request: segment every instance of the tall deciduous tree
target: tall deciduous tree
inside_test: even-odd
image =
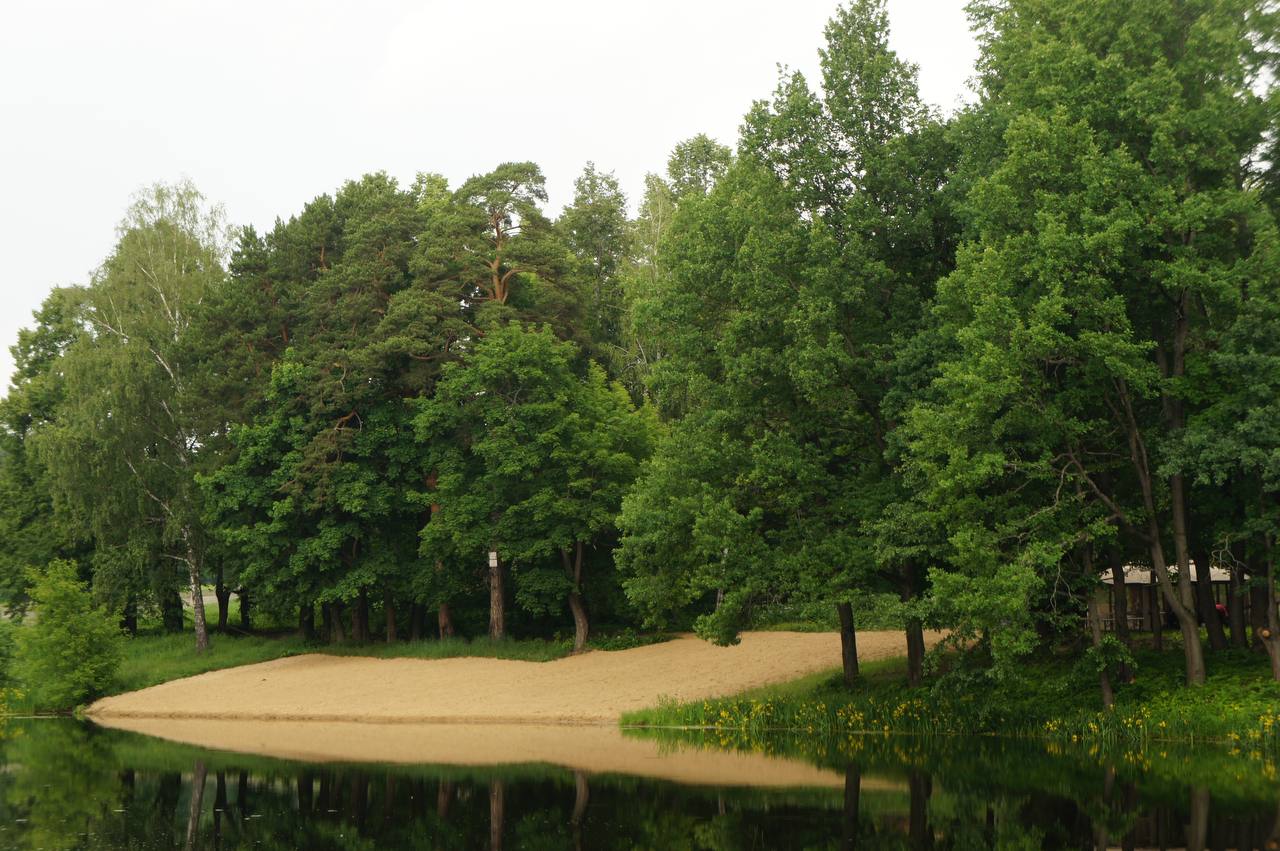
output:
[[[424,177],[407,192],[382,173],[346,183],[333,199],[321,198],[272,238],[273,250],[257,264],[269,277],[251,293],[299,292],[297,309],[286,317],[294,330],[288,343],[273,319],[265,324],[264,336],[288,347],[273,369],[271,388],[252,422],[234,431],[235,460],[207,480],[222,538],[245,556],[245,575],[278,597],[288,596],[307,613],[316,602],[326,605],[336,636],[345,634],[341,609],[352,604],[352,632],[359,641],[369,638],[370,595],[382,597],[388,638],[396,634],[394,599],[409,594],[419,564],[415,554],[423,475],[413,449],[405,400],[428,392],[451,348],[469,332],[460,308],[414,272],[420,236],[440,213],[437,181]],[[310,230],[322,238],[317,247],[306,237]],[[320,221],[320,228],[302,228],[311,218]],[[274,285],[270,276],[278,269],[282,282]],[[302,263],[292,260],[300,244]]]
[[[582,598],[585,550],[612,522],[623,493],[647,451],[649,430],[646,419],[636,414],[622,389],[609,387],[601,367],[592,364],[584,378],[575,372],[576,346],[556,339],[548,328],[536,330],[514,323],[492,329],[458,362],[448,367],[434,395],[417,402],[416,434],[439,477],[433,497],[441,506],[422,530],[423,552],[454,552],[466,558],[489,553],[490,637],[503,638],[506,632],[507,575],[512,563],[529,572],[550,558],[565,571],[554,584],[562,587],[575,620],[575,648],[585,647],[589,624]]]
[[[1106,519],[1145,547],[1167,605],[1182,631],[1188,683],[1204,683],[1205,667],[1190,577],[1192,497],[1176,447],[1202,397],[1206,353],[1239,310],[1242,284],[1266,286],[1276,271],[1254,230],[1263,200],[1250,187],[1253,155],[1269,130],[1260,79],[1271,20],[1262,3],[1155,1],[1138,5],[1014,0],[976,7],[983,34],[982,108],[1006,129],[995,168],[975,182],[966,206],[973,217],[974,237],[940,296],[963,353],[943,370],[951,402],[930,411],[926,455],[942,460],[935,481],[968,481],[971,494],[989,492],[1000,479],[1055,476],[1069,487],[1042,491],[1043,498],[972,515],[968,528],[996,535],[1005,522],[1022,528],[1062,492],[1086,493]],[[1083,539],[1097,536],[1092,524],[1077,529]],[[946,424],[948,412],[975,429]]]
[[[753,160],[743,159],[733,166],[704,200],[682,200],[665,252],[670,275],[658,294],[667,325],[667,356],[654,367],[649,384],[661,409],[676,418],[634,492],[626,499],[621,524],[625,533],[617,554],[629,595],[657,620],[673,609],[712,597],[696,625],[700,633],[723,643],[735,640],[753,606],[779,594],[838,604],[843,614],[871,562],[867,536],[857,522],[874,481],[862,481],[856,454],[867,444],[864,413],[856,408],[829,406],[808,395],[797,374],[806,328],[795,311],[832,261],[830,240],[822,227],[806,222],[778,178]],[[850,680],[857,674],[854,630],[846,617],[844,662]]]
[[[158,557],[181,564],[192,603],[197,651],[208,647],[202,588],[205,546],[201,496],[195,480],[217,430],[208,401],[201,391],[201,364],[193,360],[192,321],[204,298],[223,284],[228,233],[220,209],[209,207],[192,184],[155,185],[137,198],[121,225],[119,242],[85,293],[85,334],[68,348],[62,360],[64,396],[55,425],[41,433],[37,446],[50,472],[57,503],[72,516],[85,519],[99,548],[113,545],[136,553],[138,537],[152,530]]]
[[[1248,565],[1262,612],[1257,612],[1255,636],[1269,655],[1273,676],[1280,681],[1280,597],[1277,592],[1276,542],[1280,523],[1280,370],[1280,292],[1265,280],[1245,274],[1239,278],[1241,308],[1208,358],[1206,380],[1215,390],[1210,403],[1190,416],[1179,454],[1180,464],[1203,484],[1229,493],[1237,505],[1235,517],[1220,532],[1218,549],[1228,554],[1228,559]],[[1280,263],[1280,247],[1274,222],[1259,212],[1251,222],[1259,273]],[[1232,639],[1243,646],[1243,615],[1235,616],[1231,625]],[[1234,597],[1241,597],[1246,588],[1233,586]],[[1234,615],[1237,601],[1231,600]]]
[[[601,362],[608,365],[618,361],[623,337],[623,295],[620,277],[624,261],[628,254],[629,231],[626,208],[626,198],[614,173],[598,171],[590,161],[576,181],[573,203],[567,206],[556,223],[571,254],[569,273],[574,285],[586,303],[586,322],[592,350]]]
[[[58,288],[53,291],[34,315],[36,325],[19,333],[17,344],[12,347],[15,369],[7,396],[0,401],[0,595],[9,611],[19,615],[25,611],[30,570],[44,565],[55,559],[88,555],[89,531],[67,525],[55,516],[47,469],[32,450],[31,439],[54,421],[63,398],[60,358],[83,331],[80,323],[83,288]]]
[[[784,75],[771,102],[756,103],[744,124],[742,149],[772,170],[798,214],[815,223],[813,262],[822,266],[794,283],[797,293],[785,322],[795,336],[778,355],[792,363],[789,377],[809,417],[838,424],[848,486],[860,495],[849,502],[867,570],[860,591],[880,584],[909,602],[922,596],[929,551],[919,545],[917,524],[900,522],[910,495],[901,475],[895,432],[901,420],[902,399],[926,383],[934,361],[912,343],[925,329],[936,281],[952,267],[956,231],[946,186],[955,157],[950,128],[932,118],[918,96],[915,67],[898,57],[888,46],[888,16],[881,0],[860,0],[838,10],[826,27],[826,46],[821,52],[822,87],[814,93],[800,73]],[[910,679],[920,681],[924,646],[919,614],[907,616]],[[852,601],[841,602],[841,622],[852,625]]]

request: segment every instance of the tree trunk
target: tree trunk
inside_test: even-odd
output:
[[[1151,617],[1152,643],[1153,649],[1160,651],[1164,650],[1163,639],[1163,632],[1164,620],[1161,605],[1162,598],[1161,593],[1157,585],[1153,570],[1152,575],[1152,584],[1149,589]]]
[[[1097,594],[1091,588],[1088,593],[1087,612],[1087,618],[1092,644],[1095,650],[1101,651],[1103,640],[1100,606]],[[1114,704],[1114,694],[1110,678],[1105,666],[1100,666],[1099,672],[1102,701],[1105,710],[1112,711]],[[1089,547],[1085,546],[1084,563],[1087,574],[1091,577],[1096,576]]]
[[[1179,575],[1176,598],[1168,577],[1154,504],[1149,508],[1152,521],[1152,547],[1161,551],[1159,562],[1155,567],[1182,634],[1188,685],[1204,685],[1206,677],[1204,652],[1199,635],[1199,624],[1194,614],[1194,591],[1191,581],[1190,556],[1185,481],[1180,472],[1169,476],[1170,515],[1175,554]],[[1168,378],[1181,379],[1185,373],[1185,358],[1190,326],[1190,292],[1184,288],[1174,315],[1174,330],[1169,368],[1161,370]],[[1186,425],[1182,398],[1165,392],[1162,397],[1167,429],[1178,433]],[[1163,350],[1157,348],[1157,357],[1163,362]]]
[[[197,652],[202,653],[209,648],[209,641],[201,582],[199,564],[194,551],[189,542],[189,532],[183,530],[184,538],[187,542],[186,555],[190,591],[192,596],[194,628]]]
[[[1250,606],[1249,618],[1252,635],[1252,648],[1260,653],[1264,651],[1262,634],[1267,628],[1267,596],[1264,584],[1260,584],[1256,581],[1257,577],[1265,576],[1265,566],[1255,561],[1251,566],[1251,574],[1256,580],[1249,586]]]
[[[385,639],[386,643],[393,643],[398,640],[396,616],[394,602],[390,589],[386,588],[384,591],[384,598],[383,603],[385,618]]]
[[[929,775],[917,769],[908,770],[909,802],[908,829],[909,847],[913,849],[924,849],[932,846],[932,835],[929,825],[929,801],[932,791],[932,783]]]
[[[574,620],[575,630],[573,653],[580,653],[585,650],[589,634],[589,622],[583,598],[581,593],[583,568],[584,546],[582,542],[577,542],[572,560],[567,550],[561,549],[562,561],[572,583],[568,598],[569,606]]]
[[[249,591],[244,588],[237,590],[237,596],[239,600],[240,618],[240,627],[243,631],[248,632],[252,630],[251,607],[251,599]]]
[[[905,633],[907,652],[907,663],[908,685],[917,687],[922,683],[925,648],[922,624],[918,617],[907,616],[905,627]],[[909,563],[903,566],[900,589],[900,598],[903,603],[910,603],[917,591],[918,575],[914,564]]]
[[[425,605],[416,602],[411,604],[410,613],[410,641],[417,642],[422,640],[424,631]]]
[[[856,765],[850,763],[845,769],[842,815],[842,824],[841,851],[852,851],[858,846],[858,829],[860,805],[860,789],[861,779],[860,768]]]
[[[237,789],[235,806],[241,825],[252,814],[249,801],[250,789],[250,777],[247,770],[239,770],[237,774]]]
[[[1186,680],[1188,685],[1203,685],[1206,680],[1206,672],[1203,647],[1200,638],[1198,621],[1190,607],[1177,597],[1166,572],[1165,577],[1160,579],[1163,598],[1178,622],[1183,644]],[[1152,556],[1159,559],[1158,578],[1161,570],[1165,570],[1162,551],[1159,556]],[[1163,550],[1161,545],[1157,539],[1152,551]],[[1189,569],[1181,572],[1183,577],[1189,576]],[[1189,586],[1189,582],[1184,578],[1180,585]]]
[[[448,601],[442,599],[438,604],[438,630],[440,639],[451,638],[456,634]],[[429,490],[434,490],[437,483],[437,474],[435,470],[426,475],[425,484]],[[433,502],[430,506],[427,522],[431,521],[441,510],[441,506]],[[442,560],[437,559],[434,566],[435,572],[439,574],[443,572],[444,566]]]
[[[438,785],[436,815],[439,820],[443,822],[447,821],[450,807],[450,803],[453,798],[454,792],[454,783],[450,780],[441,780]]]
[[[1153,550],[1159,550],[1159,562],[1156,569],[1166,600],[1178,623],[1183,643],[1187,685],[1204,685],[1206,678],[1204,652],[1199,633],[1199,623],[1194,611],[1194,586],[1191,580],[1190,556],[1188,545],[1183,478],[1179,475],[1170,476],[1172,524],[1179,579],[1176,591],[1168,577],[1162,544],[1157,536],[1158,525],[1152,529]]]
[[[203,761],[197,760],[194,767],[191,792],[189,802],[185,848],[189,851],[197,847],[199,821],[203,810],[203,797],[207,774],[207,769]]]
[[[313,642],[316,637],[315,614],[314,605],[310,603],[304,603],[299,606],[299,632],[303,640],[307,642]]]
[[[845,684],[851,686],[856,682],[859,675],[859,668],[856,641],[856,636],[852,606],[850,602],[841,602],[836,604],[840,622],[842,665]]]
[[[330,627],[330,639],[332,643],[343,644],[347,643],[347,637],[343,621],[343,613],[341,604],[336,601],[327,605],[326,608],[329,613]]]
[[[920,686],[923,681],[923,667],[925,652],[925,641],[921,621],[917,618],[908,618],[906,626],[906,632],[908,659],[908,685],[913,686]]]
[[[585,772],[580,770],[574,770],[575,788],[575,797],[571,820],[572,825],[580,825],[584,821],[587,808],[589,803],[590,793],[589,781]]]
[[[182,776],[179,771],[161,773],[152,809],[156,815],[160,829],[148,838],[154,840],[159,847],[176,847],[176,840],[173,834],[173,829],[177,822],[179,804],[182,791]]]
[[[184,607],[179,591],[169,589],[160,593],[160,602],[162,614],[162,621],[165,632],[170,633],[181,633],[185,630],[184,615]]]
[[[1229,568],[1229,580],[1227,604],[1230,633],[1230,639],[1232,646],[1242,649],[1247,648],[1245,604],[1241,565],[1235,558],[1231,556]]]
[[[1278,612],[1277,581],[1272,537],[1269,533],[1264,538],[1266,546],[1265,601],[1266,606],[1265,625],[1258,633],[1270,660],[1273,678],[1280,682],[1280,612]]]
[[[228,626],[231,591],[224,582],[224,569],[219,565],[215,581],[215,594],[218,604],[218,621],[217,628],[219,632],[225,632]]]
[[[1131,643],[1128,622],[1128,591],[1122,553],[1118,546],[1113,545],[1107,548],[1107,555],[1112,577],[1112,617],[1115,631],[1118,638],[1128,647]]]
[[[1166,560],[1155,490],[1155,476],[1126,384],[1119,382],[1120,400],[1125,412],[1127,441],[1135,474],[1141,489],[1147,521],[1147,536],[1152,558],[1152,568],[1165,599],[1178,622],[1183,638],[1187,684],[1203,685],[1205,681],[1204,653],[1199,638],[1199,626],[1193,611],[1194,603],[1190,577],[1186,510],[1183,478],[1179,475],[1169,476],[1168,486],[1175,552],[1181,581],[1175,590]],[[1176,320],[1174,352],[1172,370],[1166,368],[1163,350],[1156,350],[1165,377],[1181,376],[1184,365],[1185,341],[1187,330],[1185,293]],[[1167,394],[1164,399],[1166,425],[1172,428],[1182,428],[1181,401]]]
[[[1161,539],[1160,521],[1157,521],[1155,499],[1151,494],[1151,480],[1147,479],[1143,486],[1144,496],[1147,500],[1147,528],[1148,542],[1151,547],[1151,565],[1165,602],[1178,621],[1179,630],[1183,633],[1183,653],[1187,670],[1187,686],[1204,686],[1204,649],[1199,640],[1199,623],[1194,612],[1194,601],[1189,567],[1182,563],[1179,570],[1179,583],[1175,590],[1165,558],[1165,546]],[[1185,548],[1187,537],[1183,528],[1183,535],[1174,534],[1174,541],[1182,540],[1179,549],[1179,559],[1190,561]],[[1181,478],[1174,476],[1179,481],[1170,489],[1176,493],[1181,493]],[[1181,503],[1180,498],[1175,498],[1174,503]]]
[[[1210,556],[1207,552],[1198,551],[1195,558],[1196,594],[1197,605],[1208,636],[1211,649],[1216,652],[1224,650],[1229,646],[1217,608],[1213,592]]]
[[[504,639],[506,635],[505,626],[505,588],[502,558],[495,557],[497,553],[491,553],[488,572],[490,603],[489,632],[489,638],[496,640]]]
[[[397,775],[389,772],[385,776],[384,781],[382,805],[382,820],[384,824],[390,825],[397,811]]]
[[[575,634],[573,648],[573,653],[580,653],[585,651],[589,632],[589,623],[584,603],[580,594],[572,590],[569,594],[569,605],[573,616],[575,627]]]
[[[132,636],[137,635],[138,623],[138,606],[136,596],[130,595],[126,600],[122,613],[120,624],[120,628]]]
[[[217,771],[215,775],[215,796],[213,812],[213,833],[212,837],[214,850],[219,851],[222,847],[222,820],[227,808],[226,779],[225,771]]]
[[[360,774],[352,774],[350,782],[350,799],[352,819],[356,827],[363,827],[367,823],[369,806],[369,776]]]
[[[504,822],[504,805],[505,791],[504,780],[491,780],[489,794],[490,810],[490,851],[501,851],[503,844]]]
[[[302,771],[295,776],[298,811],[304,815],[310,813],[314,808],[314,778],[310,771]],[[225,801],[223,807],[225,808]]]
[[[1211,797],[1208,787],[1202,786],[1194,786],[1191,791],[1190,814],[1186,838],[1186,851],[1205,851],[1207,846]]]
[[[368,643],[370,639],[369,618],[369,606],[367,588],[361,587],[358,593],[356,605],[353,611],[352,620],[352,632],[357,643]]]
[[[583,847],[582,827],[589,802],[589,781],[585,772],[578,770],[574,772],[575,784],[575,799],[570,823],[573,836],[574,851],[580,851]]]

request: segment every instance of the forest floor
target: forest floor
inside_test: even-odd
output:
[[[589,724],[616,723],[622,714],[669,701],[691,701],[730,695],[834,668],[840,658],[840,641],[837,633],[746,632],[738,645],[721,648],[686,634],[659,644],[617,651],[595,651],[545,663],[485,658],[395,659],[309,654],[204,673],[97,701],[85,711],[94,720],[122,718],[300,720],[316,721]],[[905,641],[901,631],[859,633],[859,657],[868,661],[905,655]],[[926,638],[931,645],[940,637],[933,633]]]

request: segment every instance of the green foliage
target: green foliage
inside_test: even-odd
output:
[[[1125,646],[1083,629],[1101,570],[1150,563],[1181,633],[1188,682],[1204,681],[1200,626],[1220,657],[1229,644],[1210,599],[1193,600],[1190,565],[1226,567],[1255,621],[1232,626],[1230,643],[1266,649],[1280,679],[1277,542],[1280,531],[1280,232],[1277,228],[1277,16],[1265,0],[1004,0],[970,5],[981,51],[974,104],[946,117],[920,99],[916,67],[891,49],[885,0],[849,0],[828,21],[814,79],[784,69],[771,95],[751,105],[733,149],[700,134],[675,145],[663,174],[648,174],[633,219],[617,177],[588,162],[558,220],[548,218],[546,180],[536,162],[509,161],[454,186],[427,172],[405,187],[381,171],[348,181],[268,229],[232,231],[189,183],[151,187],[131,205],[112,251],[87,286],[54,290],[17,342],[15,382],[0,406],[0,601],[12,617],[24,613],[30,567],[72,559],[111,612],[181,626],[177,589],[241,590],[272,623],[312,630],[318,610],[331,638],[372,639],[371,612],[420,634],[437,606],[442,632],[475,631],[484,620],[486,551],[501,555],[490,584],[522,632],[557,635],[570,608],[580,650],[591,618],[624,627],[688,628],[723,644],[751,626],[832,627],[852,607],[855,628],[945,629],[959,658],[939,686],[957,693],[1028,688],[1029,662],[1081,636],[1080,677],[1132,669]]]
[[[825,600],[795,600],[760,605],[753,610],[750,621],[750,629],[810,632],[833,631],[840,627],[836,610]],[[854,603],[858,630],[886,630],[899,631],[906,627],[910,606],[903,602],[898,595],[885,593],[860,594]]]
[[[732,158],[732,151],[704,134],[699,134],[677,144],[668,159],[667,170],[671,192],[677,200],[690,195],[706,195],[728,169]]]
[[[88,587],[78,579],[76,565],[65,561],[54,561],[32,579],[31,597],[35,607],[35,624],[17,630],[15,669],[16,678],[32,703],[39,707],[49,709],[68,709],[109,691],[120,666],[124,639],[113,617],[101,608],[94,607]]]
[[[58,358],[58,401],[48,421],[30,435],[30,443],[47,476],[55,518],[73,540],[92,540],[96,590],[118,609],[152,589],[171,594],[176,587],[198,587],[206,549],[202,499],[194,479],[220,448],[220,411],[203,391],[203,373],[212,365],[200,358],[194,319],[204,299],[223,281],[227,233],[221,209],[208,205],[194,186],[186,182],[173,185],[158,184],[137,195],[120,227],[116,247],[78,298],[71,322],[75,333]],[[204,623],[197,617],[197,647],[204,644]]]
[[[418,596],[416,577],[425,565],[416,558],[416,538],[424,510],[415,499],[427,474],[413,451],[405,397],[430,391],[449,352],[468,327],[456,302],[451,303],[421,264],[419,237],[449,216],[450,199],[441,182],[425,175],[408,191],[382,173],[346,183],[335,197],[321,196],[260,243],[247,233],[238,255],[232,284],[261,305],[261,315],[242,319],[273,354],[257,367],[269,371],[270,381],[257,381],[257,398],[245,403],[247,419],[231,428],[225,464],[201,478],[217,540],[238,564],[237,579],[285,606],[352,600],[371,589],[386,589],[411,598]]]
[[[1094,584],[1085,567],[1090,550],[1112,547],[1118,557],[1152,564],[1185,636],[1197,633],[1190,582],[1172,586],[1164,565],[1208,560],[1215,525],[1225,541],[1241,538],[1243,505],[1224,511],[1211,491],[1193,491],[1180,474],[1190,464],[1181,442],[1226,387],[1211,376],[1215,350],[1232,332],[1251,293],[1271,291],[1277,268],[1271,215],[1254,189],[1254,152],[1271,131],[1264,103],[1263,45],[1272,44],[1274,20],[1255,2],[1119,4],[1017,0],[974,7],[984,37],[980,80],[985,132],[998,140],[965,166],[967,240],[957,253],[957,269],[940,283],[934,315],[953,346],[941,363],[931,392],[911,407],[907,419],[910,471],[920,502],[942,522],[951,550],[946,596],[959,601],[950,619],[967,630],[991,635],[994,664],[1011,671],[1037,647],[1040,628],[1056,629],[1060,587],[1078,601]],[[1198,642],[1183,641],[1189,682],[1204,679]],[[1215,440],[1200,432],[1195,440],[1206,452]],[[999,624],[988,617],[995,609],[1008,615]],[[989,604],[964,606],[982,595]]]
[[[899,586],[919,594],[927,555],[901,528],[883,523],[892,506],[908,499],[891,449],[903,391],[921,383],[927,363],[905,346],[924,323],[935,280],[951,266],[950,217],[939,187],[953,154],[940,127],[930,122],[916,95],[914,69],[889,50],[882,3],[858,2],[840,11],[827,30],[823,93],[811,93],[800,74],[785,76],[772,102],[755,104],[745,123],[737,161],[691,172],[682,164],[706,149],[705,139],[682,145],[671,158],[676,213],[656,255],[660,274],[634,305],[638,320],[662,331],[663,357],[648,369],[647,388],[662,415],[673,421],[644,476],[624,503],[619,560],[629,594],[654,623],[664,623],[672,613],[713,596],[715,609],[702,612],[695,626],[703,636],[731,643],[754,606],[788,596],[793,602],[837,604]]]
[[[591,640],[590,645],[593,649],[604,651],[619,651],[652,645],[670,640],[672,636],[662,633],[640,633],[630,627],[608,635],[598,636]]]
[[[594,163],[588,162],[581,176],[576,180],[573,203],[565,209],[556,223],[572,256],[570,272],[575,287],[587,302],[587,327],[592,350],[602,364],[618,365],[623,336],[624,310],[621,274],[623,263],[630,250],[626,199],[614,174],[597,171]]]
[[[417,438],[438,477],[432,497],[441,507],[422,531],[422,554],[476,562],[490,549],[524,573],[517,599],[532,610],[546,610],[550,597],[580,590],[583,550],[611,528],[623,495],[649,451],[652,426],[647,413],[635,411],[624,389],[607,384],[603,370],[593,363],[584,378],[574,372],[575,346],[555,339],[548,327],[538,331],[514,322],[491,330],[460,362],[447,368],[434,397],[419,400],[415,422]],[[545,569],[547,560],[563,569],[559,575]]]

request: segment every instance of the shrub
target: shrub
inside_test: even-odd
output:
[[[36,612],[35,623],[18,631],[15,674],[35,706],[46,709],[67,709],[101,694],[109,687],[121,661],[124,638],[114,618],[104,610],[93,605],[89,590],[78,578],[74,563],[54,560],[43,573],[34,572],[32,594]]]

